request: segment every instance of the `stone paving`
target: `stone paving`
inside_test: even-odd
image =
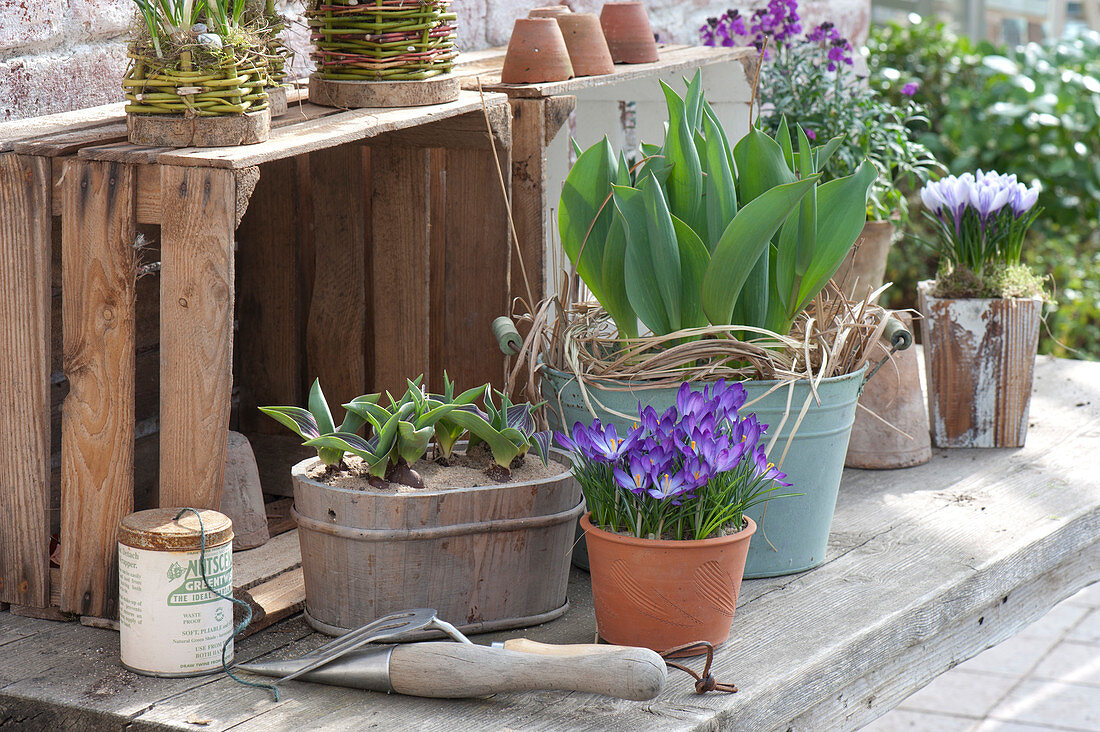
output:
[[[867,732],[1049,732],[1056,730],[1078,732],[1100,732],[1100,583],[1094,584],[1054,607],[1045,616],[1015,636],[936,678],[931,684],[909,697],[897,708],[863,729]]]

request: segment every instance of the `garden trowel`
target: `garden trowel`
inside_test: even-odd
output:
[[[366,629],[387,619],[382,619],[340,638],[310,654],[296,659],[242,664],[235,668],[266,676],[279,677],[280,682],[294,678],[309,682],[435,698],[467,698],[512,691],[555,690],[590,692],[638,701],[655,698],[663,688],[667,672],[664,660],[650,649],[602,645],[557,646],[514,640],[496,648],[472,644],[458,631],[434,617],[434,611],[408,611],[429,614],[434,623],[412,624],[405,631],[434,627],[463,642],[417,642],[360,648],[371,640],[396,640],[392,631],[374,635]]]

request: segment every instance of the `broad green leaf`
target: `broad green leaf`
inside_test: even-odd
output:
[[[814,155],[815,169],[820,171],[825,167],[836,151],[844,141],[844,135],[839,135],[829,140],[826,144],[814,148]]]
[[[306,440],[316,438],[321,434],[313,414],[304,408],[293,406],[278,406],[274,407],[258,407],[261,412],[273,418]]]
[[[685,116],[688,128],[693,131],[699,129],[702,113],[702,106],[705,100],[702,87],[701,68],[695,74],[691,80],[684,79],[687,88],[684,100]]]
[[[744,205],[727,227],[713,253],[703,280],[702,303],[709,322],[716,325],[731,325],[734,309],[751,268],[766,251],[770,240],[783,222],[815,184],[817,179],[813,179],[784,184],[773,188]]]
[[[737,143],[733,152],[737,167],[738,195],[739,205],[743,207],[766,191],[780,184],[788,184],[797,180],[795,174],[786,163],[780,144],[759,129],[754,128]]]
[[[728,165],[736,179],[737,170],[734,158],[732,145],[731,147],[728,137],[719,119],[709,103],[704,102],[703,107],[704,116],[708,119],[718,132],[721,137],[722,142],[728,161]]]
[[[758,256],[747,275],[740,293],[740,307],[738,325],[745,325],[763,328],[768,312],[771,275],[771,259],[766,253]],[[765,246],[764,253],[769,248]]]
[[[424,455],[435,430],[431,425],[419,428],[408,422],[402,421],[398,423],[398,453],[407,463],[411,464]]]
[[[669,117],[669,126],[664,148],[666,161],[671,167],[667,185],[668,207],[672,213],[698,231],[701,227],[699,220],[703,191],[702,170],[693,137],[693,129],[688,126],[684,102],[663,80],[660,84],[665,95]]]
[[[669,326],[672,331],[682,328],[681,315],[682,286],[679,248],[671,214],[660,189],[652,180],[642,181],[641,188],[646,211],[646,224],[648,236],[649,256],[668,318]],[[628,250],[627,257],[631,256]]]
[[[736,188],[732,170],[728,164],[732,157],[724,138],[713,119],[706,115],[703,121],[706,139],[706,161],[707,167],[706,196],[705,200],[707,223],[705,247],[711,253],[724,230],[737,212]]]
[[[812,258],[816,239],[817,195],[808,195],[800,202],[798,217],[800,234],[798,240],[795,268],[795,272],[799,276],[804,275]],[[801,161],[799,173],[800,178],[807,179],[819,172],[815,167],[809,140],[802,127],[798,125],[799,145],[800,151],[804,151]]]
[[[570,171],[563,186],[558,213],[559,232],[563,248],[582,279],[597,300],[603,303],[602,276],[603,249],[613,212],[609,203],[605,205],[612,179],[617,176],[618,166],[609,143],[606,137],[580,155]]]
[[[702,308],[701,294],[703,278],[710,260],[710,253],[698,235],[685,223],[674,217],[672,220],[678,244],[682,283],[681,328],[703,327],[707,325],[707,320]]]
[[[603,286],[605,299],[603,304],[608,313],[612,316],[621,335],[628,338],[634,338],[638,336],[637,316],[629,301],[625,279],[626,232],[622,220],[621,214],[616,210],[605,245],[603,267],[604,279]]]
[[[335,426],[333,418],[322,390],[318,378],[313,383],[310,390],[307,403],[309,410],[313,415],[316,420],[318,429],[321,434],[327,434],[335,431]]]
[[[866,196],[877,175],[873,165],[865,160],[853,175],[831,181],[820,186],[817,192],[818,212],[817,233],[812,260],[800,284],[797,297],[792,312],[797,313],[816,296],[838,269],[866,222]]]
[[[790,132],[785,115],[783,115],[775,135],[775,138],[780,145],[782,150],[784,159],[788,167],[792,170],[796,168],[794,160],[794,154]]]
[[[659,284],[652,267],[652,260],[650,256],[645,205],[642,191],[636,188],[613,186],[613,199],[625,233],[626,244],[624,258],[624,283],[630,304],[640,320],[654,333],[663,334],[671,332],[667,314],[659,289]]]
[[[392,414],[390,410],[376,403],[381,395],[374,394],[363,397],[358,397],[351,402],[343,405],[344,409],[351,413],[357,414],[363,419],[371,424],[375,431],[379,431]]]
[[[451,413],[449,418],[469,431],[472,437],[484,442],[488,445],[494,457],[494,461],[507,468],[520,451],[511,441],[484,419],[475,413],[460,410]]]

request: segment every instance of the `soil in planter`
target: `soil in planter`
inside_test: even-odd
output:
[[[492,460],[491,453],[485,445],[477,445],[467,454],[453,453],[449,465],[442,464],[442,460],[419,460],[411,467],[422,478],[426,490],[444,490],[448,489],[498,485],[502,483],[531,482],[559,476],[567,467],[552,461],[547,467],[533,450],[526,456],[513,461],[509,478],[501,481],[499,467]],[[375,487],[368,483],[369,469],[358,456],[346,455],[344,459],[345,469],[330,470],[319,463],[307,473],[309,478],[334,487],[352,490],[373,491],[385,493],[412,493],[419,489],[391,482],[387,487]]]

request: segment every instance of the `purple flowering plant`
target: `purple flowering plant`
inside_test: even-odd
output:
[[[927,215],[939,236],[934,248],[952,269],[962,266],[974,273],[980,273],[990,265],[1020,265],[1022,245],[1027,232],[1041,211],[1036,205],[1040,189],[1037,182],[1028,187],[1011,174],[1005,175],[992,171],[985,172],[980,169],[973,173],[968,172],[958,176],[948,176],[925,185],[919,193]]]
[[[762,440],[768,425],[760,424],[755,414],[739,415],[747,396],[742,384],[717,381],[696,392],[685,382],[679,389],[675,405],[659,415],[653,407],[638,406],[638,422],[622,437],[613,424],[575,422],[570,434],[556,433],[556,441],[571,454],[575,473],[596,526],[642,538],[706,539],[724,529],[732,533],[743,529],[745,510],[768,498],[780,486],[790,486],[785,475],[769,461]]]
[[[916,140],[912,129],[927,122],[925,109],[908,95],[897,105],[869,87],[855,69],[853,46],[832,22],[823,22],[804,33],[797,0],[773,0],[751,12],[747,18],[735,9],[709,19],[700,31],[703,44],[719,46],[753,46],[766,51],[760,78],[760,125],[774,136],[779,130],[784,117],[790,130],[800,125],[811,140],[841,138],[842,142],[823,169],[822,183],[849,175],[867,158],[879,174],[868,199],[868,218],[875,219],[897,218],[904,224],[908,217],[908,200],[904,189],[915,190],[939,165],[926,147]]]

